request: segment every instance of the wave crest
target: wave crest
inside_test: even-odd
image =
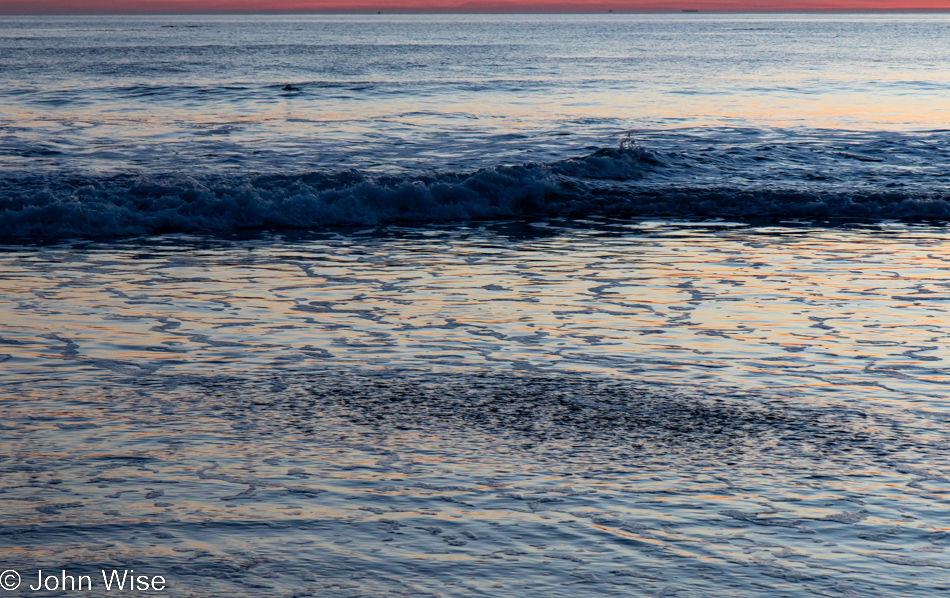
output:
[[[119,236],[171,232],[216,231],[243,228],[320,228],[343,225],[373,225],[404,222],[438,222],[542,216],[659,216],[670,217],[785,218],[950,219],[950,203],[944,193],[914,194],[891,192],[833,190],[828,191],[686,186],[676,183],[676,171],[685,165],[675,165],[625,139],[618,148],[603,148],[588,155],[554,162],[490,167],[473,172],[407,176],[372,176],[353,170],[334,173],[316,172],[297,176],[139,177],[123,176],[99,179],[77,177],[25,178],[0,180],[0,235],[10,238]]]

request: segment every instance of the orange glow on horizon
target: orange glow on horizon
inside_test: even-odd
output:
[[[183,14],[194,13],[352,13],[396,12],[403,13],[530,13],[669,12],[678,13],[685,9],[715,12],[903,12],[950,11],[950,0],[640,0],[577,0],[573,1],[553,0],[135,0],[126,3],[115,0],[0,0],[0,14],[110,14],[149,13]]]

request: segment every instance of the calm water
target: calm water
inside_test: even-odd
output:
[[[549,224],[399,229],[297,237],[267,235],[233,240],[171,236],[121,242],[7,248],[3,260],[3,508],[6,563],[25,571],[123,566],[168,577],[175,595],[354,595],[399,594],[470,595],[933,596],[950,586],[945,546],[948,523],[947,274],[943,228],[892,225],[861,229],[771,228],[644,223]]]
[[[947,187],[950,146],[945,101],[950,83],[946,15],[854,16],[574,15],[560,16],[184,17],[9,18],[0,23],[0,495],[0,568],[20,571],[24,585],[8,595],[67,595],[58,590],[31,592],[38,572],[93,576],[93,595],[104,595],[101,568],[164,576],[171,596],[400,596],[931,597],[950,591],[950,448]]]

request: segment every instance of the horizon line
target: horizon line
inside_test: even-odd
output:
[[[628,9],[568,10],[536,10],[515,8],[508,10],[475,10],[471,9],[463,10],[451,8],[422,10],[411,8],[389,7],[385,9],[380,8],[334,9],[285,9],[207,10],[184,11],[178,10],[135,10],[118,12],[89,10],[85,11],[15,12],[5,12],[0,7],[0,16],[31,16],[35,17],[54,16],[206,16],[233,15],[431,15],[511,15],[515,14],[532,15],[623,14],[836,14],[901,14],[950,13],[950,7],[854,8],[836,8],[820,9],[816,8],[788,9],[648,9],[632,10]]]

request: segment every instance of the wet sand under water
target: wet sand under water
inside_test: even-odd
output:
[[[0,284],[0,409],[0,543],[5,565],[35,584],[37,568],[87,575],[113,566],[166,577],[171,596],[366,596],[933,596],[950,589],[948,419],[946,400],[947,272],[943,229],[908,225],[831,228],[645,222],[549,223],[354,231],[320,235],[261,235],[244,238],[180,236],[3,248]]]

